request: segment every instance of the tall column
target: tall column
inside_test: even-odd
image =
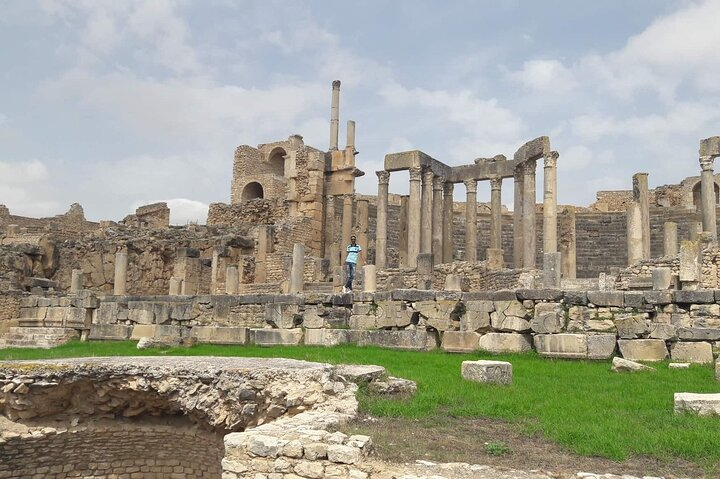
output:
[[[465,244],[466,252],[465,257],[466,261],[471,262],[477,261],[477,180],[473,179],[463,181],[466,188],[466,229]]]
[[[576,279],[576,232],[575,211],[574,207],[570,206],[565,208],[565,214],[561,217],[560,226],[561,233],[560,238],[560,247],[562,266],[562,276],[569,279]]]
[[[664,250],[663,252],[664,256],[673,256],[678,254],[678,232],[677,223],[673,222],[664,222]]]
[[[630,202],[627,206],[627,234],[628,256],[628,265],[630,266],[638,262],[643,259],[642,223],[641,207],[639,203],[635,202]]]
[[[453,197],[454,191],[454,184],[446,181],[443,186],[443,233],[442,248],[443,246],[442,259],[442,263],[452,263],[454,254],[453,229],[454,212],[453,214],[454,199]]]
[[[420,253],[431,253],[432,249],[432,216],[433,194],[433,188],[434,172],[429,168],[424,168],[422,177],[421,224],[421,240]]]
[[[365,252],[365,254],[361,255],[357,263],[357,267],[359,268],[365,265],[365,260],[368,248],[368,230],[369,208],[369,201],[366,199],[360,199],[357,201],[356,218],[356,224],[357,242]]]
[[[543,249],[544,253],[553,253],[558,251],[557,238],[557,161],[559,154],[555,151],[551,151],[548,155],[544,157],[544,185],[543,208]]]
[[[515,169],[514,176],[514,195],[513,218],[513,259],[514,267],[518,269],[523,267],[523,183],[523,168],[521,166]]]
[[[237,266],[226,266],[226,272],[225,293],[229,295],[235,295],[239,293],[239,287],[240,279],[239,270]]]
[[[490,234],[490,248],[495,249],[502,249],[502,209],[501,196],[502,178],[499,176],[490,177],[491,193],[491,211]]]
[[[335,244],[335,198],[333,195],[327,195],[326,198],[324,239],[325,249],[325,258],[329,259],[332,267],[338,264],[338,259],[333,257],[333,244]]]
[[[342,242],[340,246],[340,264],[343,263],[345,255],[345,249],[350,243],[350,237],[352,233],[353,199],[352,194],[345,194],[343,200],[342,236]]]
[[[715,201],[714,176],[713,165],[715,159],[711,156],[700,157],[701,173],[701,184],[702,226],[704,232],[709,232],[713,240],[717,240],[717,231]]]
[[[408,267],[408,210],[409,196],[404,195],[401,197],[400,212],[400,227],[399,250],[399,262],[401,267]]]
[[[339,118],[339,99],[341,82],[338,80],[334,80],[332,84],[331,122],[330,123],[330,140],[329,145],[332,152],[338,149]]]
[[[408,211],[408,266],[412,268],[417,266],[417,256],[420,252],[421,228],[421,181],[422,173],[420,167],[412,167],[409,169],[410,177],[410,181]]]
[[[648,184],[648,173],[636,173],[633,177],[633,191],[634,201],[640,205],[642,241],[642,259],[650,259],[651,255],[650,246],[650,230],[649,207]]]
[[[304,266],[305,246],[300,243],[295,243],[293,246],[293,252],[290,276],[289,291],[291,294],[303,292],[304,282]]]
[[[356,126],[355,121],[351,120],[347,121],[346,147],[355,149],[355,138]]]
[[[434,257],[434,261],[438,263],[442,263],[443,247],[442,248],[443,241],[443,198],[442,194],[443,188],[444,178],[439,176],[435,176],[433,182],[432,222],[432,252]]]
[[[117,252],[115,256],[114,275],[114,295],[125,295],[126,293],[127,276],[128,256],[127,252]]]
[[[390,172],[382,170],[376,172],[378,179],[378,190],[376,224],[376,243],[375,264],[377,268],[381,270],[386,268],[387,262],[387,222],[388,200]]]
[[[523,166],[524,171],[523,178],[523,226],[522,230],[523,258],[523,267],[533,269],[536,267],[536,219],[535,215],[536,191],[536,183],[535,179],[536,161],[532,160],[524,163]]]

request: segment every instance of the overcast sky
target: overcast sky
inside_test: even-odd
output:
[[[367,173],[356,185],[359,193],[376,194],[378,170],[386,153],[417,148],[450,165],[471,163],[473,159],[502,153],[509,157],[527,140],[546,134],[559,154],[559,203],[589,205],[599,189],[630,189],[632,173],[646,170],[652,188],[698,174],[698,140],[720,134],[720,0],[698,1],[627,0],[465,1],[382,0],[344,1],[0,0],[0,200],[14,215],[47,216],[65,212],[72,202],[81,202],[89,219],[121,219],[144,202],[169,201],[173,222],[205,221],[208,202],[228,202],[233,152],[238,145],[277,141],[297,132],[314,147],[328,149],[331,81],[341,79],[341,147],[347,119],[357,120],[357,165]],[[407,193],[407,176],[392,175],[391,192]],[[512,180],[504,181],[504,202],[512,206]],[[480,184],[479,199],[489,199],[489,185]],[[465,195],[462,185],[455,189],[458,200]]]

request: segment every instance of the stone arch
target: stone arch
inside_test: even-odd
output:
[[[702,197],[701,194],[701,181],[697,181],[692,189],[692,193],[693,205],[698,212],[701,208]],[[720,205],[720,185],[716,182],[714,182],[715,204],[716,206]]]
[[[270,173],[281,177],[285,177],[285,157],[287,154],[285,150],[281,147],[277,147],[272,150],[268,156],[268,164],[270,169]]]
[[[247,201],[255,199],[260,199],[264,198],[264,191],[262,185],[258,182],[250,182],[244,186],[241,197],[243,201]]]

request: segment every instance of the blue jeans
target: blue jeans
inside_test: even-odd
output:
[[[347,276],[347,280],[345,284],[345,288],[352,290],[352,283],[354,279],[356,267],[356,263],[350,262],[346,262]]]

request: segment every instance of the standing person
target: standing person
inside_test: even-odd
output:
[[[347,280],[344,286],[343,291],[344,293],[352,291],[352,285],[358,260],[362,253],[362,249],[356,242],[356,238],[353,234],[350,239],[351,243],[346,248],[347,252],[346,261]]]

